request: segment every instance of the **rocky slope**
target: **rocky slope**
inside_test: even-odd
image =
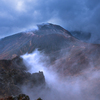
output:
[[[34,49],[39,48],[39,50],[45,50],[47,52],[55,51],[60,49],[64,44],[68,44],[69,46],[68,42],[73,41],[74,43],[75,39],[72,37],[71,37],[70,33],[66,30],[59,26],[51,24],[47,24],[49,25],[39,25],[39,30],[32,32],[33,31],[29,32],[26,32],[20,33],[1,39],[0,44],[0,59],[11,59],[15,57],[26,53],[27,52],[31,53]]]
[[[28,86],[29,84],[29,88],[33,88],[39,86],[45,86],[45,79],[43,73],[43,72],[34,73],[32,74],[28,73],[26,68],[24,64],[23,65],[23,60],[20,58],[18,57],[12,60],[0,60],[0,97],[2,97],[13,96],[11,95],[15,96],[22,93],[22,86]]]

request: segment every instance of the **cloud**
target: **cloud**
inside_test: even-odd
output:
[[[7,1],[5,0],[1,0],[0,5],[0,30],[3,30],[1,31],[0,32],[0,36],[2,37],[6,35],[12,34],[17,32],[22,31],[26,28],[26,29],[31,27],[39,23],[49,22],[53,23],[58,24],[69,30],[77,30],[82,31],[91,32],[96,35],[97,38],[99,36],[100,26],[100,12],[99,14],[100,6],[100,1],[98,0],[83,0],[61,0],[27,0],[16,0],[12,1],[12,0]],[[6,28],[5,29],[5,30],[2,29]]]
[[[22,56],[23,59],[26,66],[28,70],[28,72],[33,73],[41,71],[43,71],[45,78],[46,84],[48,88],[39,87],[31,88],[31,89],[27,86],[22,86],[22,90],[25,94],[29,95],[30,98],[35,100],[36,99],[39,97],[40,97],[44,100],[99,100],[100,98],[100,79],[100,70],[94,70],[92,67],[93,65],[86,69],[87,70],[82,70],[81,74],[72,75],[64,75],[62,76],[60,71],[63,69],[63,66],[61,67],[59,72],[55,71],[58,69],[54,68],[57,66],[52,66],[49,62],[49,56],[47,56],[42,52],[40,52],[36,50],[31,54],[26,54]]]

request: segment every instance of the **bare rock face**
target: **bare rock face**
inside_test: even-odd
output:
[[[12,60],[1,60],[0,63],[0,97],[5,97],[9,96],[14,95],[14,96],[22,93],[21,88],[22,85],[29,85],[30,88],[34,88],[33,87],[45,85],[45,79],[43,73],[44,72],[40,72],[32,74],[31,74],[27,72],[26,71],[25,65],[22,63],[22,59],[18,57]]]

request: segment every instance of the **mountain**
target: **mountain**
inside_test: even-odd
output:
[[[81,40],[79,40],[73,37],[70,32],[66,30],[60,26],[49,23],[50,24],[44,24],[38,25],[38,30],[26,32],[17,33],[17,34],[3,38],[0,42],[0,59],[12,59],[18,56],[22,55],[26,53],[30,53],[34,51],[34,50],[38,48],[39,51],[42,51],[46,53],[51,59],[51,63],[53,64],[58,61],[59,63],[59,65],[55,65],[57,68],[58,72],[59,72],[65,75],[70,74],[76,74],[89,67],[92,62],[92,66],[95,66],[95,68],[99,68],[100,56],[99,58],[100,49],[100,45],[98,44],[85,43]],[[89,34],[89,36],[87,38],[91,36]],[[61,66],[63,67],[60,67]]]
[[[26,53],[26,52],[31,53],[34,49],[39,48],[37,49],[44,50],[44,48],[46,52],[49,52],[54,51],[60,49],[60,47],[64,45],[64,44],[68,44],[69,46],[68,42],[73,41],[73,42],[76,41],[71,35],[68,31],[61,27],[57,25],[49,24],[45,24],[47,25],[38,25],[39,29],[39,30],[31,32],[23,32],[10,36],[6,37],[2,39],[1,38],[0,45],[0,59],[11,59],[17,56],[19,56]]]
[[[25,54],[26,53],[31,53],[36,49],[43,53],[50,58],[50,63],[45,67],[48,68],[52,67],[53,71],[58,73],[57,74],[60,79],[61,80],[57,82],[61,85],[60,82],[64,79],[68,87],[72,84],[71,86],[73,87],[67,91],[68,95],[66,96],[70,95],[70,91],[72,90],[71,94],[76,94],[74,95],[69,96],[70,98],[75,96],[76,98],[77,93],[77,86],[79,91],[82,89],[83,94],[82,97],[85,95],[86,100],[94,100],[95,97],[99,100],[100,96],[100,88],[99,83],[100,85],[100,79],[99,75],[100,71],[100,55],[99,57],[100,51],[100,44],[98,44],[86,43],[82,41],[87,38],[88,40],[90,37],[90,35],[88,35],[83,38],[75,38],[71,33],[60,26],[49,23],[50,24],[44,24],[38,25],[38,30],[23,32],[12,35],[4,38],[0,40],[0,91],[0,95],[5,97],[9,95],[17,95],[21,93],[20,87],[24,84],[28,85],[27,84],[29,83],[30,88],[33,86],[41,86],[39,85],[45,86],[45,77],[42,72],[32,74],[28,73],[26,67],[23,63],[23,59],[18,56]],[[38,89],[38,93],[35,92],[33,88],[32,93],[34,93],[34,96],[39,93],[43,93],[47,95],[50,93],[50,98],[47,100],[51,100],[53,99],[49,99],[53,96],[52,93],[52,86],[48,88],[46,88],[46,92],[42,92],[44,91],[43,87],[40,89]],[[56,96],[60,97],[62,95],[59,95],[57,90]],[[78,97],[77,98],[80,98],[80,94],[82,92],[78,92]],[[61,91],[60,93],[64,90],[65,93],[65,87]],[[84,100],[83,98],[81,99],[75,99],[76,100]],[[58,88],[60,91],[59,87],[55,87],[54,89]],[[75,91],[73,91],[73,88],[75,88]],[[80,88],[79,84],[80,85],[82,86]],[[92,98],[91,94],[92,95],[94,96]],[[65,86],[64,83],[62,84]],[[71,82],[68,81],[72,80],[71,81]],[[82,82],[81,83],[81,84],[78,83]],[[50,77],[52,76],[51,74]],[[56,85],[55,81],[54,82]],[[64,96],[67,98],[65,95]]]

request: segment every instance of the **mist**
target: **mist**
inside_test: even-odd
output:
[[[38,26],[37,25],[33,25],[35,26],[30,27],[27,29],[23,29],[23,32],[33,32],[39,30]]]
[[[33,89],[31,87],[31,89],[27,86],[23,86],[22,89],[23,93],[25,93],[30,96],[31,100],[35,100],[40,97],[44,100],[99,100],[100,98],[100,85],[99,87],[100,81],[99,83],[100,77],[100,71],[98,70],[94,70],[93,67],[90,66],[90,67],[82,71],[82,74],[76,75],[74,75],[60,76],[60,73],[57,73],[57,72],[54,67],[58,65],[57,64],[51,65],[50,62],[50,58],[42,52],[36,50],[31,54],[26,54],[22,56],[23,59],[26,66],[27,66],[28,72],[32,73],[31,74],[36,72],[43,71],[45,78],[46,83],[46,87],[45,88],[37,87]],[[34,90],[35,90],[35,92],[31,92]],[[67,52],[66,55],[67,57]]]

